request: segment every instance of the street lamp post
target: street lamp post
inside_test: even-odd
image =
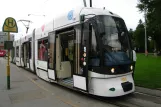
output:
[[[144,11],[145,13],[145,56],[149,55],[148,54],[147,47],[147,32],[146,25],[147,27],[146,23],[146,19],[147,15],[146,10],[146,6]]]

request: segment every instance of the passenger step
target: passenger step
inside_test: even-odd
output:
[[[65,85],[72,86],[73,86],[73,78],[66,78],[62,80],[60,80],[60,83]]]

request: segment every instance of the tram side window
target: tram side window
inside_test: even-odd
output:
[[[92,26],[92,30],[91,43],[91,47],[90,52],[91,56],[90,54],[89,65],[92,66],[100,66],[100,58],[98,54],[99,50],[98,51],[98,46],[96,36],[93,28]]]
[[[19,57],[19,47],[17,45],[16,50],[16,57]]]
[[[49,51],[48,49],[49,55],[49,67],[50,69],[54,69],[54,45],[55,37],[54,33],[49,33]]]
[[[39,40],[38,43],[38,60],[45,61],[49,60],[48,59],[48,51],[47,53],[48,45],[48,40],[46,39],[44,40]]]
[[[23,51],[23,46],[21,46],[21,57],[24,58],[24,51],[23,53],[24,49]]]
[[[90,49],[91,53],[91,56],[96,56],[98,51],[97,42],[95,33],[92,27],[92,31],[91,44],[91,51]]]
[[[29,43],[27,43],[26,46],[26,56],[28,60],[29,54]]]
[[[29,51],[29,59],[31,59],[32,55],[31,57],[32,53],[31,55],[32,50],[31,41],[29,43],[29,49],[28,47]]]

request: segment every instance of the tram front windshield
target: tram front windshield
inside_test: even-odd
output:
[[[98,23],[102,22],[105,28],[105,34],[100,37],[101,39],[101,40],[103,51],[102,51],[104,56],[103,61],[105,66],[116,65],[126,64],[130,64],[131,62],[130,42],[129,39],[126,26],[125,25],[124,21],[120,18],[109,16],[99,16],[97,22]]]

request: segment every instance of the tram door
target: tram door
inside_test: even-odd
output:
[[[48,38],[48,43],[49,41],[48,48],[48,78],[52,80],[56,81],[56,77],[55,66],[55,52],[54,54],[55,50],[55,32],[51,32],[47,35],[49,35]]]
[[[26,66],[29,70],[30,66],[30,54],[31,50],[30,47],[31,41],[28,41],[26,44],[26,65],[28,66]]]
[[[21,47],[20,50],[21,54],[20,58],[21,66],[24,67],[24,45],[23,44],[19,47]]]
[[[74,56],[75,52],[74,50],[75,44],[75,37],[73,28],[69,29],[65,30],[67,31],[60,32],[57,34],[56,35],[56,71],[57,77],[60,81],[73,87],[73,74],[75,67],[75,54]],[[64,81],[61,81],[62,80]]]
[[[24,55],[23,59],[24,63],[24,67],[28,66],[27,65],[27,61],[26,63],[27,59],[27,47],[25,42],[24,44],[23,47],[24,45],[23,51],[24,53],[23,57]]]
[[[26,41],[23,45],[23,55],[24,67],[30,68],[29,67],[29,51],[30,53],[29,46],[29,40],[27,43]]]
[[[88,58],[89,42],[89,26],[85,24],[83,25],[77,27],[79,28],[76,28],[76,45],[75,49],[76,53],[75,55],[76,55],[75,59],[76,57],[76,68],[75,72],[73,76],[74,83],[74,87],[82,90],[88,92]]]

